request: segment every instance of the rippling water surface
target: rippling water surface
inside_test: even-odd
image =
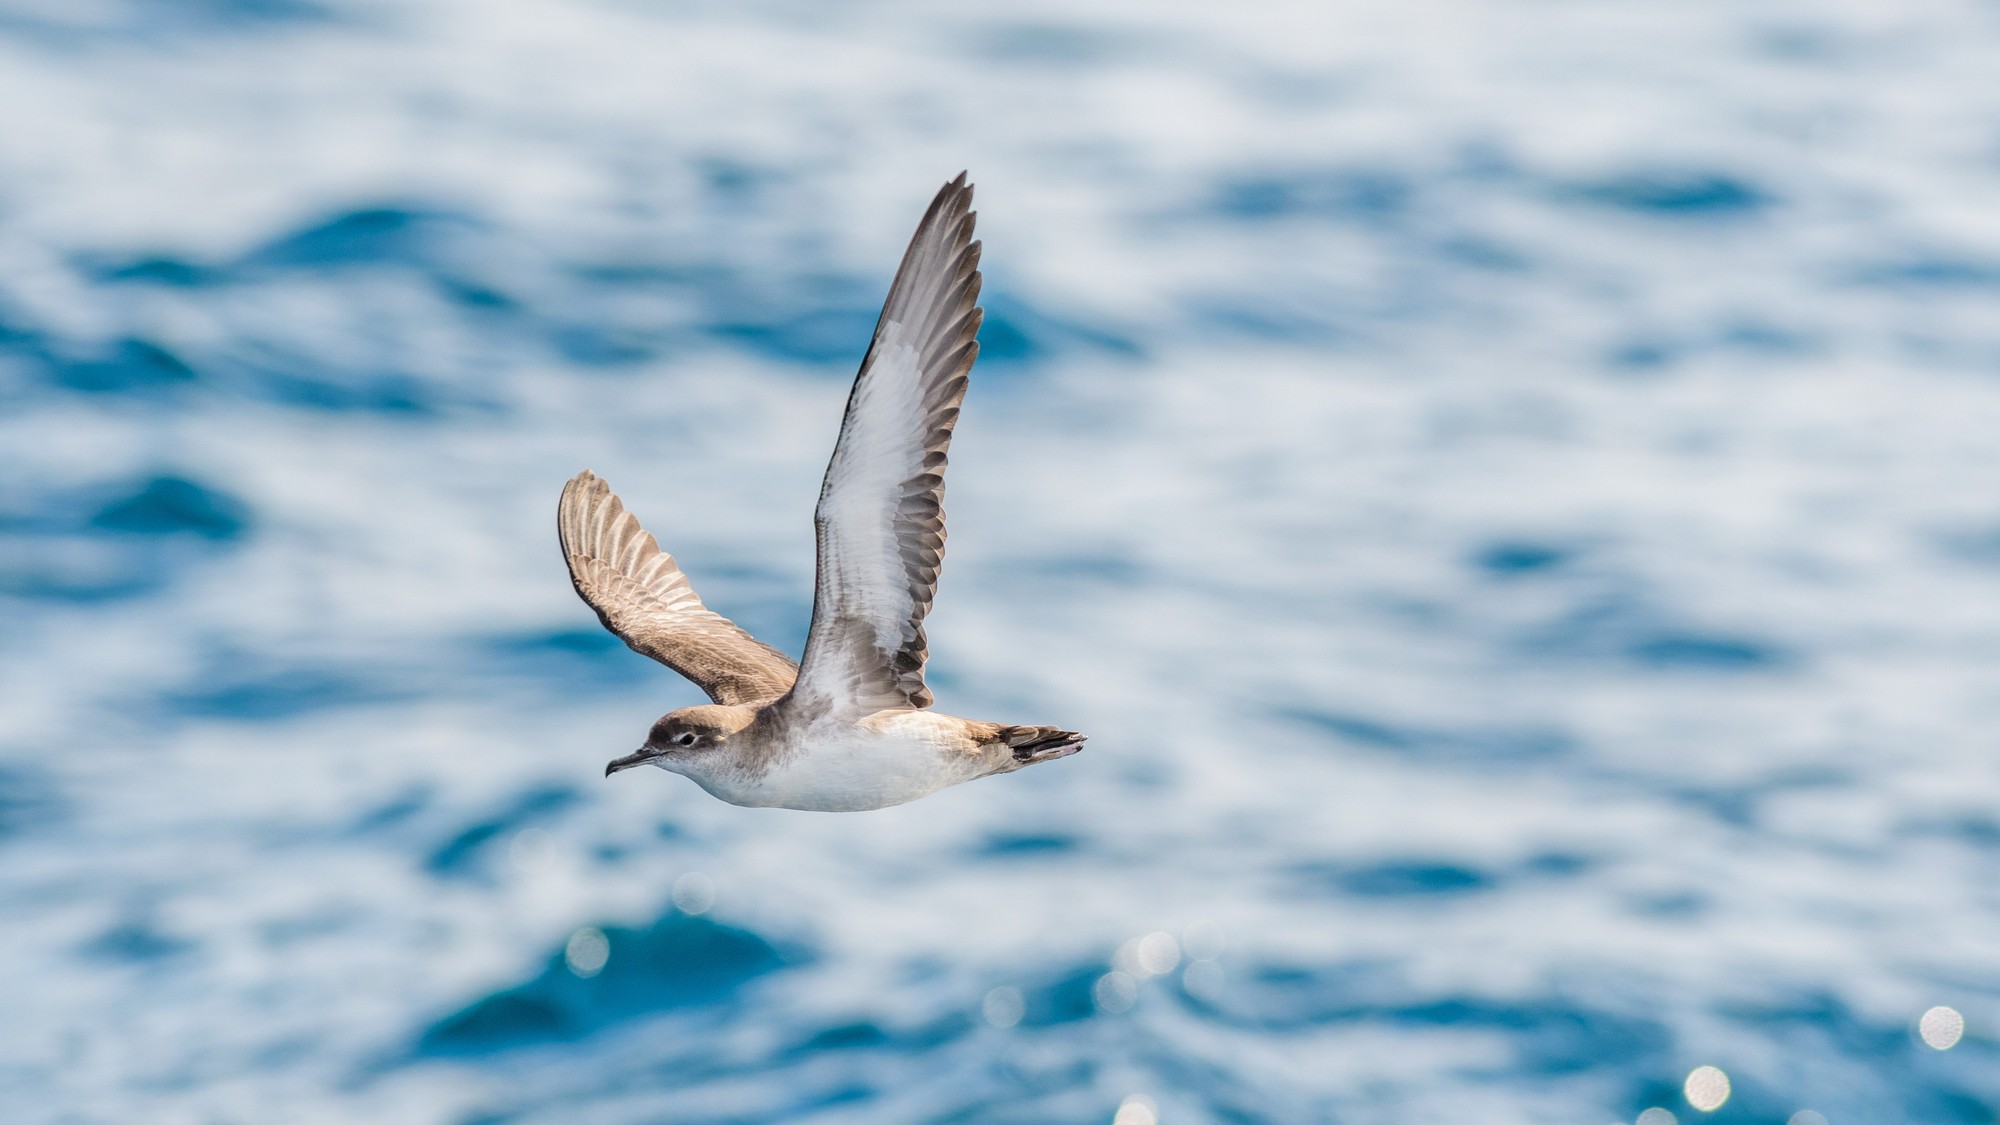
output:
[[[957,5],[505,0],[0,0],[0,931],[0,1091],[10,1120],[64,1122],[755,1122],[1988,1123],[2000,1105],[2000,104],[1992,3],[1516,3]],[[586,465],[608,476],[719,608],[783,648],[800,644],[810,607],[810,508],[847,384],[902,243],[934,186],[964,166],[979,183],[991,319],[953,460],[951,556],[933,623],[933,684],[946,711],[1089,731],[1086,754],[881,813],[841,817],[728,808],[666,773],[599,775],[691,687],[607,638],[567,588],[551,530],[560,482]]]

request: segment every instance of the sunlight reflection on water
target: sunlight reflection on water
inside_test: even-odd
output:
[[[1158,1125],[1159,1117],[1156,1105],[1152,1100],[1142,1095],[1133,1094],[1123,1099],[1113,1118],[1112,1125]]]
[[[693,915],[703,915],[715,905],[716,889],[712,880],[706,875],[699,872],[690,872],[679,877],[674,883],[671,894],[673,904],[684,912]]]
[[[994,1027],[1003,1029],[1013,1027],[1019,1023],[1025,1013],[1025,999],[1020,989],[1010,986],[1000,986],[989,991],[982,1001],[982,1012],[988,1023]]]
[[[578,977],[586,979],[596,976],[608,962],[610,946],[606,935],[597,927],[584,927],[575,932],[565,945],[565,961],[570,971]]]
[[[1138,980],[1171,972],[1181,961],[1180,946],[1172,935],[1164,932],[1154,932],[1125,942],[1113,955],[1112,964],[1116,969]]]
[[[1099,977],[1092,989],[1093,1000],[1098,1010],[1111,1013],[1122,1013],[1132,1008],[1138,997],[1137,983],[1133,977],[1121,971],[1114,970]]]
[[[1683,1083],[1684,1095],[1692,1106],[1703,1112],[1711,1112],[1721,1107],[1729,1098],[1731,1091],[1730,1081],[1726,1073],[1714,1066],[1701,1066],[1690,1072]]]
[[[1192,997],[1212,1003],[1220,998],[1224,989],[1225,977],[1223,968],[1213,960],[1191,962],[1184,971],[1182,977],[1183,986]]]
[[[1181,948],[1191,960],[1200,961],[1213,960],[1221,955],[1225,947],[1225,936],[1222,927],[1214,921],[1204,919],[1189,924],[1182,933]]]
[[[1957,1045],[1964,1034],[1965,1022],[1961,1014],[1951,1007],[1937,1006],[1926,1011],[1920,1018],[1918,1027],[1921,1038],[1929,1046],[1938,1051],[1948,1050]]]

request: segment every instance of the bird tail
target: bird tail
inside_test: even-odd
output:
[[[1003,726],[998,732],[999,739],[1007,745],[1016,761],[1025,764],[1065,757],[1078,751],[1086,739],[1085,735],[1049,726]]]

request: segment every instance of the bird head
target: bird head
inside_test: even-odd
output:
[[[606,776],[634,766],[650,764],[673,772],[685,773],[691,763],[723,746],[755,718],[754,709],[738,706],[700,705],[674,710],[655,722],[643,747],[629,755],[607,763]]]

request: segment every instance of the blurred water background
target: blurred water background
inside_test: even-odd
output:
[[[753,1122],[1988,1123],[2000,1102],[2000,93],[2000,9],[1988,0],[948,4],[547,0],[0,0],[0,1099],[10,1122]],[[586,465],[608,476],[722,612],[795,651],[809,616],[811,506],[848,383],[902,244],[935,187],[964,166],[979,185],[990,314],[951,476],[952,549],[933,623],[933,682],[945,711],[1089,731],[1084,755],[874,815],[736,810],[665,773],[599,774],[693,688],[606,637],[568,589],[552,533],[560,483]]]

